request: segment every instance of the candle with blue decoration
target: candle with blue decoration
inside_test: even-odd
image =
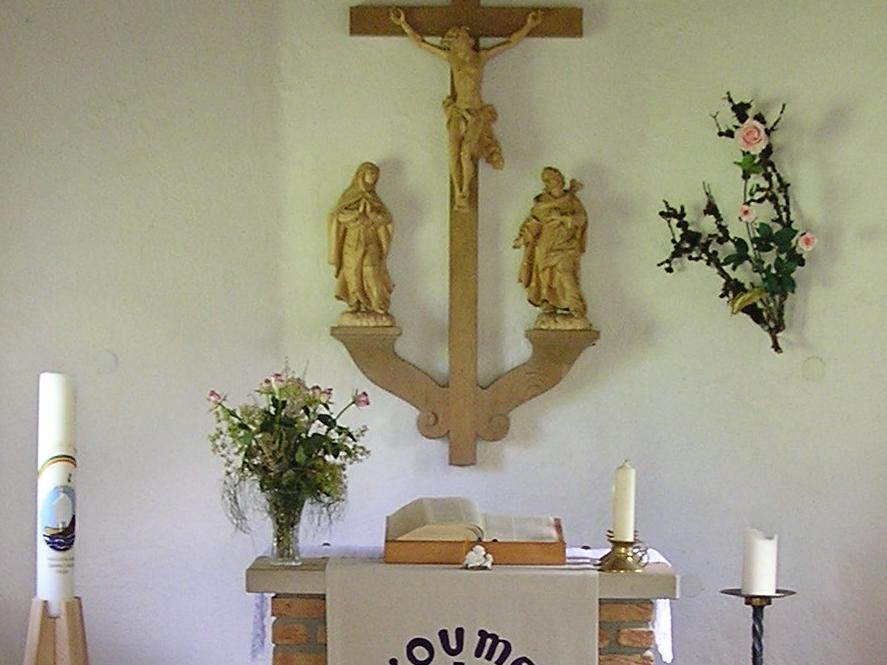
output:
[[[76,496],[74,478],[76,468],[75,431],[75,409],[76,401],[74,381],[70,376],[45,371],[39,378],[38,438],[37,453],[37,487],[36,598],[47,601],[50,616],[59,616],[63,603],[74,598],[74,549],[76,526]]]

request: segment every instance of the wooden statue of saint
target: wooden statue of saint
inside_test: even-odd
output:
[[[334,297],[346,303],[347,309],[340,315],[338,326],[394,326],[394,318],[389,314],[390,298],[394,285],[387,268],[386,262],[393,231],[393,221],[390,213],[376,192],[376,186],[379,176],[379,168],[371,162],[364,162],[357,169],[350,184],[328,216],[329,261],[335,268],[336,285]]]
[[[541,309],[534,326],[543,329],[585,329],[590,327],[586,317],[587,307],[580,286],[580,261],[586,249],[587,216],[584,206],[576,195],[583,185],[574,179],[566,189],[564,175],[553,166],[542,170],[543,192],[536,196],[528,216],[521,226],[512,247],[524,249],[518,280],[527,290],[528,302]]]

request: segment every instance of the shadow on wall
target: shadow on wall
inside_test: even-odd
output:
[[[588,352],[594,355],[593,374],[595,381],[604,380],[649,345],[654,336],[655,327],[644,307],[626,281],[625,274],[635,266],[625,266],[611,257],[632,255],[623,248],[632,225],[646,223],[645,212],[618,195],[611,187],[611,172],[606,166],[592,162],[579,168],[575,176],[586,185],[580,195],[589,217],[588,246],[583,262],[582,285],[589,307],[589,319],[594,327],[602,332],[598,346]]]

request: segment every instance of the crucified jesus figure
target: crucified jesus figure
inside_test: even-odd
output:
[[[475,160],[482,158],[496,169],[502,169],[504,165],[501,147],[494,135],[492,125],[498,117],[494,106],[483,102],[480,91],[484,64],[491,58],[517,45],[542,21],[543,11],[536,10],[529,13],[525,25],[503,41],[488,48],[479,48],[467,27],[453,26],[442,38],[439,46],[427,42],[407,21],[401,8],[392,8],[389,15],[392,21],[404,30],[407,36],[421,48],[447,61],[450,65],[453,91],[443,102],[448,133],[450,171],[456,208],[464,210],[468,207],[470,187],[475,175]]]

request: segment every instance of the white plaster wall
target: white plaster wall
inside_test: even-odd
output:
[[[530,352],[522,332],[534,317],[514,279],[519,256],[509,245],[547,163],[587,183],[582,195],[592,219],[583,283],[601,343],[584,354],[561,386],[516,410],[507,440],[480,446],[476,468],[448,468],[445,445],[418,436],[413,408],[370,385],[374,408],[364,412],[372,458],[352,471],[349,509],[330,533],[304,534],[308,539],[379,543],[383,515],[418,494],[470,494],[489,511],[550,512],[563,516],[570,541],[600,543],[609,522],[611,470],[629,456],[639,472],[638,529],[685,574],[685,597],[674,605],[677,664],[741,662],[748,652],[749,612],[717,590],[738,584],[742,529],[753,524],[780,534],[780,583],[801,593],[767,612],[767,662],[879,663],[887,585],[877,566],[887,554],[883,387],[885,351],[883,187],[887,61],[887,6],[880,2],[686,2],[584,2],[585,39],[531,41],[489,65],[484,94],[501,111],[497,129],[508,163],[505,172],[482,171],[481,377],[490,381]],[[442,380],[446,375],[446,157],[439,104],[447,89],[446,67],[399,39],[347,38],[347,0],[282,2],[46,3],[3,2],[0,6],[0,294],[0,533],[0,663],[20,661],[33,583],[33,477],[37,373],[49,368],[79,377],[81,458],[78,590],[85,600],[92,662],[143,664],[247,663],[251,600],[242,591],[242,571],[268,538],[232,535],[217,498],[220,469],[204,440],[211,424],[202,398],[211,386],[239,399],[285,356],[342,393],[368,385],[327,330],[339,311],[325,259],[324,216],[361,160],[374,160],[383,168],[379,190],[396,217],[393,309],[404,332],[398,350]],[[716,279],[697,266],[669,278],[654,266],[668,250],[667,233],[655,215],[662,197],[698,204],[705,177],[728,207],[737,195],[730,145],[714,138],[709,117],[725,90],[758,98],[771,113],[785,100],[790,106],[777,139],[802,222],[822,239],[790,305],[784,355],[775,357],[759,329],[724,312]]]

